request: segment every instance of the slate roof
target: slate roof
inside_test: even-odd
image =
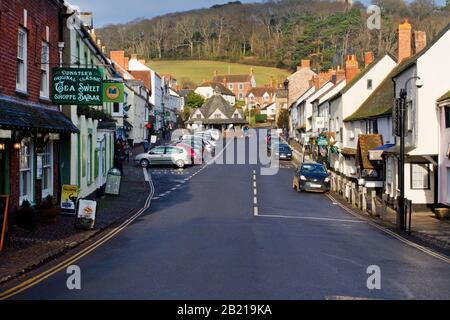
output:
[[[52,133],[76,133],[80,131],[77,128],[68,117],[58,110],[47,106],[6,96],[0,95],[0,129],[13,130],[28,130]]]
[[[214,83],[215,82],[219,82],[223,83],[225,78],[228,83],[241,83],[250,82],[252,79],[252,75],[246,74],[242,74],[240,75],[218,75],[213,78]]]
[[[198,109],[191,110],[191,117],[199,109],[204,118],[202,119],[191,119],[186,123],[194,123],[198,121],[207,124],[242,123],[247,123],[247,121],[243,118],[243,114],[242,110],[231,106],[221,95],[214,95],[205,102],[203,106]],[[209,119],[210,117],[216,110],[220,110],[228,119]],[[238,113],[239,112],[243,119],[237,119],[233,118],[233,115],[237,109]]]
[[[376,169],[378,165],[374,162],[370,161],[369,156],[369,151],[375,148],[379,147],[383,145],[383,140],[382,135],[378,134],[363,134],[359,136],[357,149],[356,156],[356,165],[363,169]]]
[[[234,93],[225,86],[220,82],[210,81],[209,81],[201,84],[199,87],[210,87],[217,91],[221,94],[233,96],[235,96]]]
[[[353,148],[343,148],[340,150],[341,154],[348,156],[356,156],[356,152],[357,150]]]

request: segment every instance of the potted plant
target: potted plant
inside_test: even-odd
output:
[[[30,202],[26,200],[24,200],[21,205],[17,210],[15,214],[16,218],[16,224],[20,227],[29,230],[34,230],[36,227],[36,213]]]
[[[48,195],[41,203],[39,207],[39,211],[41,218],[45,221],[43,222],[52,223],[56,222],[56,218],[57,216],[60,212],[60,208],[56,205],[56,201],[54,197],[52,195]]]

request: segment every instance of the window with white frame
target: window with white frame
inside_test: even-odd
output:
[[[430,168],[428,164],[416,164],[412,163],[411,166],[411,189],[420,189],[425,190],[430,188]]]
[[[413,130],[414,122],[414,113],[412,101],[408,101],[406,105],[406,118],[407,116],[406,129],[407,131],[411,131]]]
[[[25,200],[32,202],[33,200],[33,177],[33,160],[34,156],[33,145],[29,137],[22,140],[19,154],[20,162],[19,166],[20,174],[20,204]]]
[[[17,91],[27,92],[27,33],[25,29],[19,27],[18,34],[18,42],[17,63],[16,86]]]
[[[387,162],[386,171],[386,180],[387,184],[391,185],[392,183],[392,179],[393,175],[392,166],[393,166],[392,161],[390,158]]]
[[[41,77],[40,92],[40,96],[44,98],[48,98],[49,96],[49,64],[50,60],[49,55],[49,47],[48,43],[44,42],[42,43],[41,52]]]
[[[43,174],[43,183],[42,185],[44,194],[47,195],[54,193],[53,192],[53,146],[52,142],[48,142],[45,147],[44,147],[42,156]]]

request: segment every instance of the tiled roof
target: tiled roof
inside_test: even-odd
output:
[[[228,83],[241,83],[250,82],[252,78],[252,75],[244,74],[240,75],[218,75],[213,78],[214,83],[215,82],[219,82],[223,83],[225,78]]]
[[[37,131],[53,133],[76,133],[80,131],[77,128],[68,117],[58,110],[43,105],[32,103],[31,102],[17,99],[6,96],[0,96],[0,129],[12,130],[21,129],[35,130]]]
[[[277,90],[274,88],[258,87],[254,87],[256,88],[252,88],[248,91],[247,95],[248,97],[251,93],[256,97],[263,97],[266,92],[270,95],[272,96],[275,94]]]
[[[201,84],[199,87],[210,87],[214,89],[212,90],[216,90],[220,93],[226,95],[235,96],[234,93],[225,86],[220,82],[210,81],[209,81]]]
[[[383,142],[382,135],[378,134],[364,134],[359,136],[356,157],[356,165],[363,169],[374,169],[378,166],[374,163],[369,159],[369,151],[375,148],[382,146]]]
[[[231,106],[221,95],[214,95],[209,99],[207,100],[203,106],[197,109],[191,111],[191,115],[199,109],[205,119],[191,119],[186,123],[195,123],[196,121],[200,121],[206,124],[211,124],[218,123],[216,124],[231,123],[247,123],[246,119],[234,119],[233,115],[237,109],[243,118],[242,110]],[[228,119],[209,119],[210,117],[216,110],[220,110]]]
[[[340,150],[341,154],[348,156],[356,156],[356,149],[352,148],[343,148]]]

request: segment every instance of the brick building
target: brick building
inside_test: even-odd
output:
[[[10,209],[15,210],[25,199],[32,204],[39,204],[46,195],[60,196],[60,166],[64,165],[60,160],[60,148],[63,140],[77,130],[71,122],[59,109],[51,103],[51,68],[59,65],[59,43],[61,39],[61,16],[64,6],[64,0],[30,0],[28,1],[0,1],[0,50],[2,54],[0,62],[0,194],[10,195]]]
[[[218,75],[216,71],[212,82],[217,82],[221,83],[231,91],[233,92],[236,97],[236,99],[243,102],[249,90],[256,87],[256,82],[255,77],[253,73],[253,69],[251,69],[249,74],[245,74],[237,75],[239,74]]]

